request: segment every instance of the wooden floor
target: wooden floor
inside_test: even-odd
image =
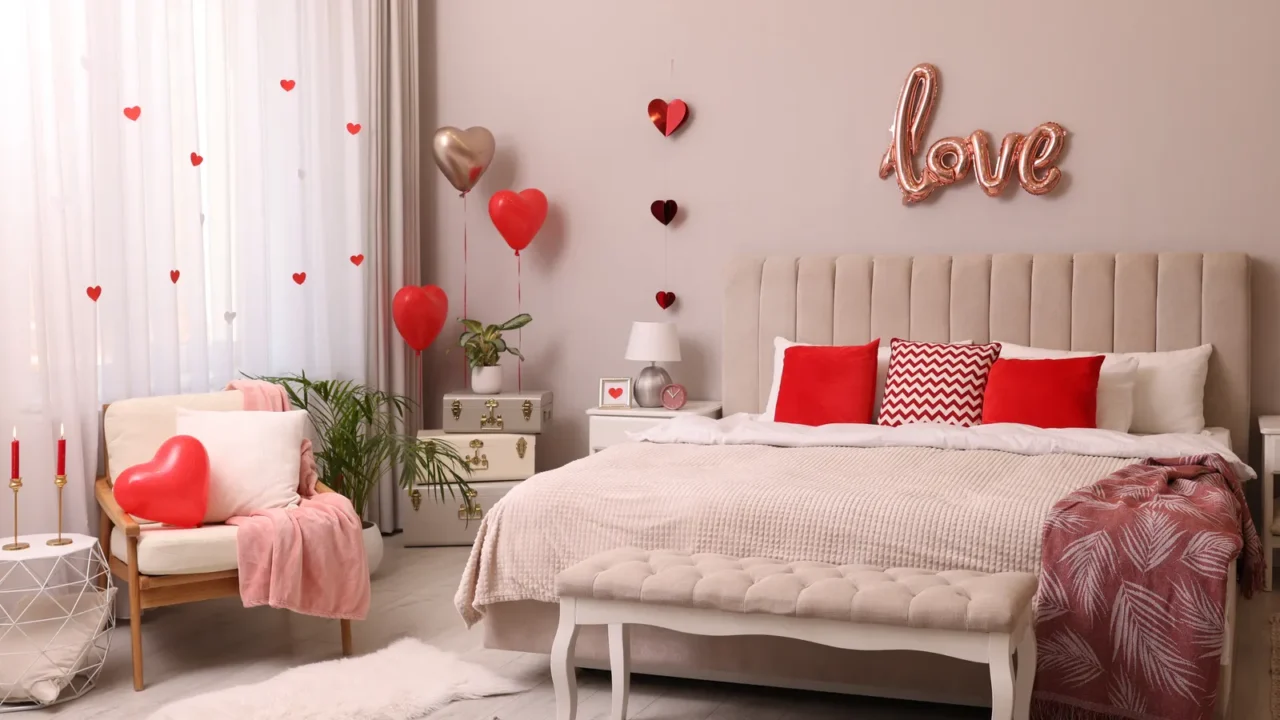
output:
[[[23,717],[142,720],[153,710],[174,699],[234,685],[257,682],[295,665],[331,659],[339,654],[339,624],[263,608],[246,610],[232,599],[148,611],[144,625],[147,689],[139,694],[132,691],[127,623],[116,629],[112,650],[98,687],[80,699],[50,709],[25,713]],[[389,538],[386,558],[373,583],[373,606],[368,620],[354,625],[356,653],[379,649],[398,637],[413,636],[510,675],[527,678],[534,689],[521,695],[460,702],[431,716],[432,720],[549,720],[554,717],[554,700],[545,656],[481,649],[481,629],[465,630],[451,604],[468,548],[403,549],[395,538]],[[830,719],[856,717],[862,719],[989,718],[989,710],[663,679],[639,676],[633,680],[631,718],[651,720],[777,720],[801,718]],[[1241,604],[1232,713],[1234,720],[1264,720],[1269,717],[1269,617],[1280,610],[1280,593],[1265,593]],[[579,719],[596,720],[606,718],[609,701],[608,676],[590,671],[582,675]]]

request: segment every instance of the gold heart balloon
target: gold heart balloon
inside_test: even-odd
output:
[[[438,167],[449,182],[464,195],[472,189],[490,165],[495,153],[495,140],[490,131],[483,127],[472,127],[465,130],[447,126],[439,129],[434,133],[432,149],[433,156]]]

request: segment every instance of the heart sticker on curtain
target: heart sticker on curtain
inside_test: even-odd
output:
[[[306,281],[307,275],[304,271],[299,273],[294,273],[292,276],[293,281],[298,285],[302,285]]]
[[[101,286],[91,286],[86,288],[86,294],[92,301],[97,302],[101,296],[102,290]]]
[[[180,271],[175,269],[170,271],[169,274],[172,283],[176,284],[180,277]]]
[[[665,136],[670,136],[681,126],[688,114],[688,107],[684,101],[678,99],[674,100],[669,104],[661,99],[653,99],[648,106],[649,117],[657,129]]]
[[[363,254],[358,254],[350,256],[350,262],[354,265],[358,267],[362,264],[365,258]]]
[[[141,113],[141,108],[138,106],[124,108],[123,113],[130,121],[137,121]]]
[[[291,91],[295,87],[296,83],[293,79],[282,79],[280,82],[280,86],[287,92]]]
[[[656,200],[651,205],[651,212],[655,218],[665,226],[670,224],[675,217],[678,211],[678,204],[673,200]]]
[[[362,130],[362,125],[357,123],[347,123],[346,127],[348,132],[352,135],[358,134]]]
[[[236,317],[237,313],[232,311],[224,312],[224,319],[227,323],[231,323]]]
[[[196,152],[192,152],[190,155],[190,161],[192,165],[197,167],[203,162],[204,158]]]
[[[656,293],[656,299],[657,303],[661,309],[665,310],[671,307],[677,299],[675,293],[667,291],[660,291]]]

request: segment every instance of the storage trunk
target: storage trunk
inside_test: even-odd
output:
[[[509,433],[446,433],[442,430],[424,430],[417,433],[420,440],[430,439],[452,445],[463,458],[471,472],[469,482],[476,483],[527,479],[535,473],[536,435],[520,435]]]
[[[493,505],[517,485],[519,481],[477,483],[471,486],[473,508],[469,513],[463,498],[446,495],[446,499],[442,501],[432,487],[418,487],[408,492],[407,502],[402,502],[401,519],[405,546],[464,546],[473,544],[484,514],[492,509]]]
[[[467,392],[445,394],[443,401],[443,431],[449,433],[471,432],[476,433],[513,433],[534,434],[541,433],[551,418],[553,396],[551,392],[527,391],[516,393],[502,393],[494,395],[479,395]]]

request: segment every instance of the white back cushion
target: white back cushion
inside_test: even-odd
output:
[[[283,412],[251,411],[206,412],[180,409],[177,416],[176,434],[190,435],[201,442],[208,453],[210,466],[209,499],[205,522],[224,522],[228,517],[249,515],[252,511],[287,507],[299,502],[298,486],[302,443],[307,413],[301,410]]]
[[[238,411],[243,409],[243,394],[239,391],[220,392],[130,399],[111,403],[104,414],[104,432],[109,474],[112,482],[127,468],[151,460],[161,444],[175,434],[178,408],[209,411]]]

